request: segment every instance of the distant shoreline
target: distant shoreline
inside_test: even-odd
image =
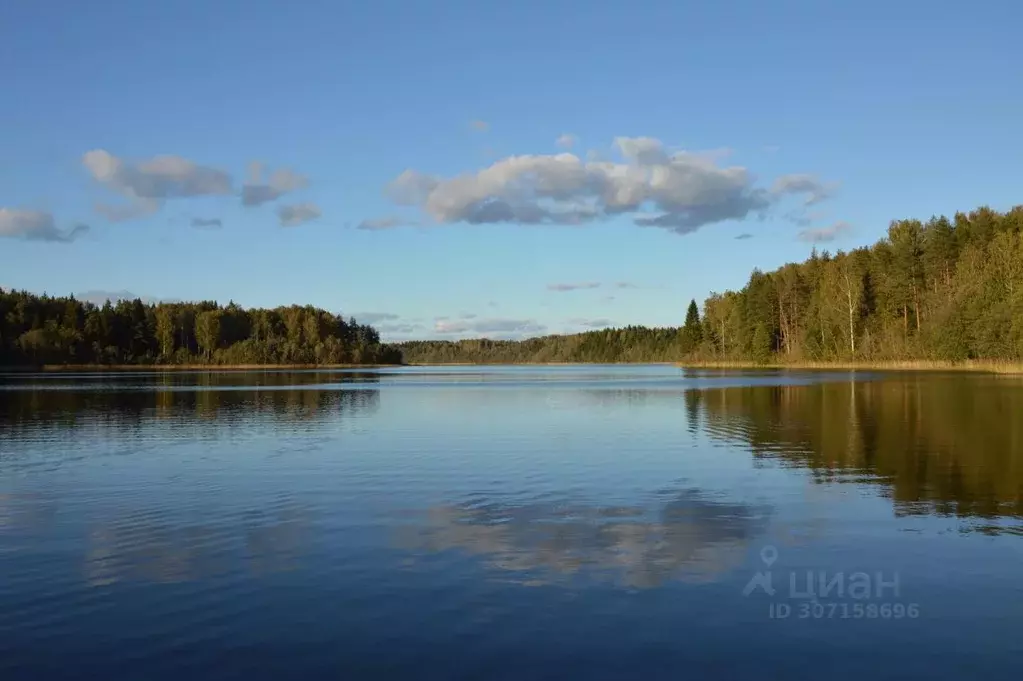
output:
[[[1023,363],[993,360],[968,360],[961,362],[922,360],[907,360],[864,362],[815,362],[811,361],[758,363],[747,360],[724,360],[702,361],[685,361],[639,362],[501,362],[497,363],[445,362],[390,364],[254,364],[212,365],[208,364],[154,365],[105,365],[91,364],[0,367],[0,373],[29,373],[94,372],[99,373],[113,371],[121,372],[230,371],[366,369],[413,367],[533,366],[627,366],[631,365],[674,366],[682,369],[789,370],[944,371],[1023,375]]]
[[[145,371],[235,371],[333,369],[368,369],[414,367],[497,366],[576,366],[599,365],[650,365],[673,366],[676,362],[511,362],[495,363],[453,362],[386,364],[246,364],[227,365],[195,364],[104,365],[96,364],[22,366],[0,367],[0,373],[55,373],[76,371],[93,372],[116,371],[120,372]]]
[[[409,363],[405,366],[558,366],[617,365],[648,365],[673,366],[684,369],[724,369],[747,370],[767,369],[786,370],[862,370],[885,371],[952,371],[1007,374],[1023,374],[1023,363],[997,360],[967,360],[960,362],[925,360],[908,360],[849,362],[815,362],[811,361],[758,363],[748,360],[693,360],[689,361],[641,362],[506,362],[490,363],[456,362]]]
[[[55,365],[0,367],[0,373],[8,372],[12,373],[82,371],[94,372],[119,371],[246,371],[291,369],[296,370],[319,369],[360,369],[394,368],[406,365],[390,364],[332,364],[328,365],[314,364],[247,364],[225,365],[197,364],[165,365],[160,364],[150,365],[114,365],[82,364],[80,365]]]
[[[485,363],[475,362],[410,362],[403,366],[417,366],[421,367],[430,366],[581,366],[620,365],[624,366],[633,365],[646,365],[677,366],[678,362],[668,361],[641,361],[637,362],[489,362]]]
[[[997,360],[967,360],[960,362],[925,360],[906,360],[863,362],[814,362],[810,361],[792,362],[772,362],[761,364],[750,361],[697,361],[674,362],[677,367],[695,369],[762,369],[817,370],[861,370],[884,371],[949,371],[1006,374],[1023,374],[1023,363]]]

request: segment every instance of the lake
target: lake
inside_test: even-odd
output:
[[[906,679],[1017,678],[1023,659],[1023,379],[975,374],[689,371],[667,366],[427,367],[341,371],[61,373],[0,376],[0,679],[76,678],[613,679]]]

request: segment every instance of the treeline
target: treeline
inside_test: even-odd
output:
[[[452,363],[504,364],[527,363],[596,363],[663,362],[677,361],[698,346],[684,334],[684,328],[651,328],[631,326],[623,328],[600,330],[571,335],[549,336],[517,341],[478,339],[455,341],[411,341],[399,344],[404,360],[411,364]]]
[[[633,327],[509,342],[480,340],[452,342],[416,342],[401,344],[407,362],[602,362],[677,361],[687,359],[772,362],[943,360],[1023,360],[1023,205],[1002,214],[987,207],[948,217],[891,222],[886,237],[871,246],[833,254],[814,251],[809,260],[770,272],[754,271],[743,289],[712,295],[704,302],[702,317],[695,303],[691,303],[683,327],[656,329]]]
[[[814,253],[805,263],[787,265],[771,273],[754,272],[742,291],[711,295],[704,305],[702,354],[712,357],[824,361],[833,360],[1018,360],[1023,358],[1023,205],[1002,214],[988,208],[927,220],[901,220],[890,223],[886,237],[874,244],[845,253]]]
[[[0,290],[0,366],[76,364],[122,365],[147,364],[378,364],[401,363],[401,352],[392,346],[382,344],[374,327],[310,306],[294,306],[271,309],[245,309],[233,303],[221,307],[215,302],[146,304],[138,299],[99,306],[70,297],[37,296],[26,292]]]

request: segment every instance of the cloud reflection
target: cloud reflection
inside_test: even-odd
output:
[[[557,503],[512,504],[480,503],[430,508],[422,525],[402,528],[397,542],[405,550],[437,552],[455,550],[482,557],[490,567],[513,573],[513,580],[526,584],[550,583],[574,577],[617,582],[636,588],[656,587],[671,581],[711,581],[742,563],[750,544],[766,531],[769,509],[753,505],[715,500],[696,488],[661,495],[654,508]]]

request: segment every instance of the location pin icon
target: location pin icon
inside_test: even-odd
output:
[[[759,555],[768,568],[778,559],[778,551],[773,545],[769,545],[762,548]]]

